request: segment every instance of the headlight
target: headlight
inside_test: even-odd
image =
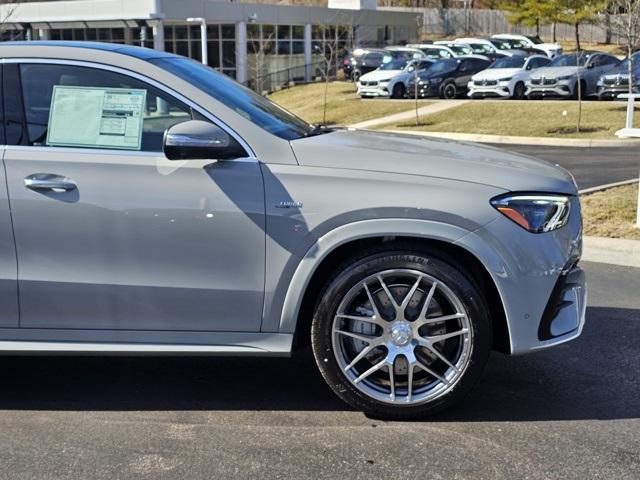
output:
[[[442,82],[442,78],[440,77],[436,77],[438,78],[433,78],[428,80],[428,83],[434,85],[434,84],[438,84]]]
[[[535,233],[541,233],[553,231],[566,225],[569,217],[570,207],[570,201],[568,196],[547,194],[506,194],[491,199],[491,205],[511,220],[530,232]]]
[[[509,78],[504,78],[497,80],[500,82],[508,82],[512,80],[512,77],[507,77]]]
[[[383,79],[379,80],[379,83],[387,83],[392,79],[388,78],[387,79]]]
[[[557,80],[560,81],[569,80],[573,78],[575,76],[571,75],[567,75],[567,76],[558,77]]]

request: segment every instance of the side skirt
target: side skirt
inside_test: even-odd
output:
[[[210,355],[233,356],[290,356],[293,339],[293,334],[233,332],[143,331],[70,330],[26,329],[4,329],[0,330],[0,354],[68,354],[105,355]]]

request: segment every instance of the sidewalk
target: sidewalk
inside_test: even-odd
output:
[[[623,266],[640,268],[640,241],[636,240],[616,239],[599,237],[585,236],[583,239],[583,251],[582,260],[587,261],[611,264]]]
[[[369,120],[350,125],[349,127],[361,129],[366,129],[381,125],[415,119],[416,114],[415,107],[414,109],[399,113]],[[460,99],[462,100],[450,100],[446,102],[439,102],[419,108],[418,113],[419,116],[432,114],[447,110],[469,102],[470,100]]]

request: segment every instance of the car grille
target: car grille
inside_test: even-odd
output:
[[[532,85],[554,85],[558,82],[557,81],[556,79],[544,78],[534,78],[530,81]]]
[[[376,86],[378,85],[378,81],[362,81],[360,82],[362,86]]]
[[[475,86],[494,86],[498,84],[497,80],[477,80],[473,82]]]
[[[603,81],[604,85],[614,86],[616,85],[620,86],[624,86],[628,85],[628,83],[627,78],[619,76],[618,77],[614,77],[604,78]]]

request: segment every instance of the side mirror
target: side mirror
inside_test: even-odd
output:
[[[589,63],[587,66],[588,69],[591,69],[595,67],[595,64],[593,63]]]
[[[163,151],[168,160],[227,160],[248,156],[241,145],[225,131],[211,123],[199,120],[190,120],[172,126],[165,131],[163,139]]]

